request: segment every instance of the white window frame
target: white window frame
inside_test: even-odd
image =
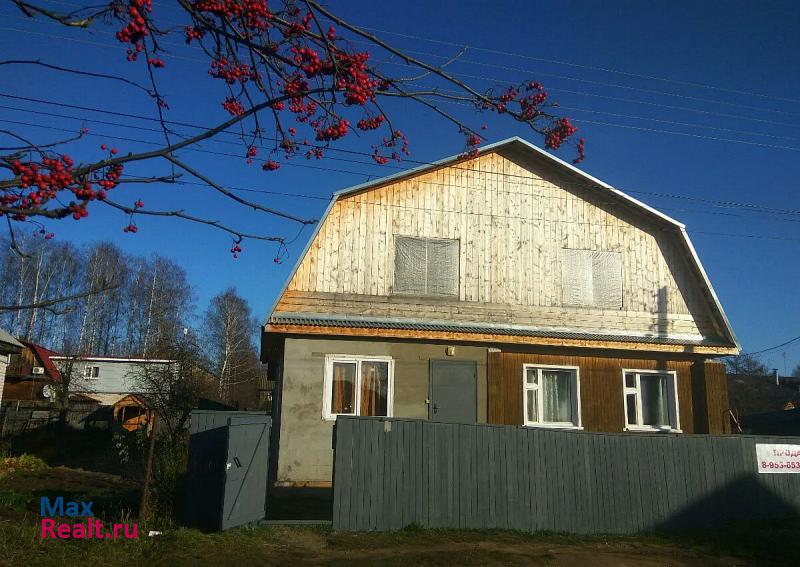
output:
[[[622,369],[622,376],[625,431],[654,432],[668,432],[681,433],[679,403],[677,385],[677,371],[671,370],[637,369]],[[642,408],[641,381],[641,375],[666,375],[672,377],[668,382],[668,411],[671,424],[667,426],[661,426],[643,425]],[[629,394],[635,394],[637,406],[636,411],[637,424],[628,424],[628,398]],[[635,387],[628,387],[625,378],[626,374],[635,374]]]
[[[99,380],[100,369],[99,365],[86,364],[84,367],[84,379],[95,380]],[[98,370],[95,376],[94,371],[95,367]]]
[[[579,430],[583,429],[582,425],[580,391],[580,368],[576,366],[553,365],[532,363],[530,364],[523,364],[522,379],[523,391],[523,422],[526,427],[534,427],[564,429],[574,429]],[[531,422],[527,421],[528,411],[527,390],[536,390],[537,416],[543,416],[543,399],[540,393],[541,373],[542,369],[547,370],[564,370],[573,372],[573,386],[574,390],[572,414],[573,422]],[[535,387],[527,384],[527,374],[529,368],[537,369],[537,384]]]
[[[323,396],[322,416],[325,421],[334,421],[339,415],[352,416],[359,416],[361,404],[361,363],[366,362],[388,362],[387,412],[387,417],[393,417],[394,364],[394,358],[387,356],[356,355],[338,354],[330,354],[325,356],[325,362]],[[331,412],[331,403],[333,379],[333,366],[335,362],[356,363],[355,401],[354,399],[355,412],[351,414],[337,414]]]

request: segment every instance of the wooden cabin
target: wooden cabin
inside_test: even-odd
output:
[[[275,479],[282,485],[324,485],[332,480],[331,434],[336,415],[364,415],[615,432],[720,433],[726,426],[727,398],[724,367],[712,358],[739,352],[737,340],[685,230],[684,225],[517,137],[482,148],[476,158],[454,157],[337,192],[264,323],[261,354],[279,384],[274,413],[278,459]]]

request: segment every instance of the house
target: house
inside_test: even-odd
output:
[[[63,373],[71,373],[71,381],[70,392],[71,397],[77,395],[95,400],[102,406],[112,406],[130,394],[141,393],[144,387],[136,377],[142,366],[155,367],[162,367],[174,364],[172,360],[129,357],[95,356],[71,356],[57,355],[50,357]]]
[[[59,354],[42,346],[22,339],[20,351],[11,356],[9,362],[2,394],[2,400],[6,402],[43,402],[47,401],[49,393],[45,386],[61,379],[60,372],[51,358]]]
[[[793,409],[800,406],[800,378],[769,375],[729,374],[727,378],[728,386],[729,406],[737,418],[756,414]]]
[[[0,328],[0,403],[2,403],[3,395],[3,391],[5,387],[5,380],[7,368],[10,361],[11,356],[18,353],[23,349],[23,345],[18,341],[14,337],[4,330]]]
[[[332,471],[332,432],[337,415],[389,416],[448,422],[488,423],[608,432],[724,432],[728,407],[724,367],[712,358],[739,352],[738,342],[685,230],[684,225],[517,137],[483,147],[476,157],[456,156],[337,192],[265,320],[262,337],[262,355],[278,383],[274,412],[277,459],[272,472],[277,485],[330,485]]]

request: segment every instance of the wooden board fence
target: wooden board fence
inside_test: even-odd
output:
[[[721,526],[732,521],[754,521],[800,517],[800,474],[757,474],[755,443],[800,443],[800,438],[737,436],[587,433],[504,426],[446,424],[415,420],[339,417],[335,429],[334,501],[333,522],[337,530],[397,530],[413,524],[433,528],[505,529],[583,533],[628,533]]]

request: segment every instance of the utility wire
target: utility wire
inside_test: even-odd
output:
[[[681,199],[705,203],[716,207],[729,208],[740,208],[756,212],[772,213],[780,215],[800,215],[800,209],[783,209],[751,203],[709,199],[700,197],[659,192],[628,190],[625,192],[666,198]],[[157,118],[90,107],[75,105],[0,93],[1,97],[74,109],[94,112],[154,122],[159,122]],[[21,109],[12,107],[4,107],[12,110],[76,120],[80,120],[130,128],[147,129],[136,125],[127,125],[113,122],[58,115],[41,111]],[[380,166],[372,162],[355,161],[332,157],[326,159],[384,168],[388,166],[397,169],[405,169],[392,163]],[[370,157],[370,153],[340,148],[329,148],[325,150],[361,156]],[[207,130],[208,126],[176,121],[165,121],[168,124]],[[513,174],[496,172],[484,172],[491,175],[500,175],[506,177],[514,177],[526,180],[531,178],[527,176],[517,176]],[[409,158],[403,161],[417,165],[434,165],[433,163]],[[240,134],[232,131],[224,131],[225,134],[233,135],[239,137]],[[233,144],[234,142],[215,140],[216,143]],[[244,156],[232,154],[221,154],[239,158]],[[29,126],[42,127],[38,124],[22,123]],[[121,138],[125,141],[137,141],[130,138]],[[264,137],[272,142],[278,138]],[[461,168],[470,172],[470,168]],[[153,143],[148,140],[142,143]],[[355,172],[346,172],[356,174],[363,174]],[[239,141],[234,144],[239,146]]]
[[[785,342],[775,346],[771,347],[747,354],[753,355],[757,355],[765,353],[776,350],[789,345],[795,342],[800,341],[800,335]]]
[[[800,99],[796,99],[753,92],[749,90],[734,89],[706,83],[681,80],[653,75],[641,74],[600,66],[539,57],[512,51],[495,49],[411,34],[365,26],[357,25],[363,30],[410,39],[416,42],[420,41],[473,51],[546,63],[618,75],[627,77],[729,93],[749,97],[755,97],[783,102],[800,103]],[[187,12],[181,7],[166,3],[156,2],[154,7],[174,10],[185,16]],[[613,85],[579,78],[551,75],[560,78],[623,88],[635,88],[622,85]],[[58,0],[49,0],[50,3],[82,8],[86,5]],[[470,61],[469,64],[473,64],[501,68],[489,63]],[[186,24],[175,21],[159,20],[179,27]],[[422,52],[417,52],[426,55],[449,59],[452,57]],[[652,91],[661,94],[668,94],[672,96],[683,96],[678,94],[659,91]],[[354,43],[363,43],[363,41],[350,39]],[[542,73],[538,71],[519,70],[525,72]],[[726,103],[719,101],[712,101],[708,102]],[[459,62],[466,62],[462,58]]]
[[[767,235],[718,233],[703,231],[692,231],[700,234],[730,237],[737,237],[800,242],[800,238],[795,238]],[[375,203],[365,202],[365,204],[372,204],[400,208],[404,210],[417,210],[425,212],[437,212],[452,213],[457,211],[426,207],[417,207],[406,205],[392,205],[388,203]],[[493,218],[504,218],[516,220],[521,220],[518,216],[479,212],[458,211],[461,214],[466,214],[474,216],[485,216]],[[123,140],[138,143],[142,143],[154,145],[158,145],[162,143],[144,140],[140,140],[94,133],[89,132],[89,135]],[[187,148],[187,151],[191,151],[244,159],[241,155],[227,153],[195,148]],[[607,227],[609,224],[573,221],[563,221],[559,219],[545,219],[549,222]],[[73,132],[70,130],[54,127],[8,120],[2,120],[8,123],[25,125],[66,132]],[[338,170],[316,166],[309,166],[289,162],[288,165],[362,175],[364,173]],[[468,190],[469,187],[462,187]],[[533,221],[538,219],[528,219]]]
[[[365,30],[410,39],[417,41],[425,41],[455,47],[461,49],[466,47],[470,50],[511,57],[566,66],[583,69],[608,73],[635,78],[712,90],[750,97],[756,97],[791,103],[800,103],[800,99],[789,98],[730,88],[704,83],[680,80],[650,75],[634,73],[606,67],[583,64],[565,61],[532,56],[530,55],[454,42],[364,26],[358,26]]]
[[[589,92],[558,88],[547,88],[553,92],[560,92],[579,95],[656,107],[697,113],[768,124],[786,127],[800,128],[800,124],[788,124],[784,122],[705,110],[613,96]],[[2,30],[26,33],[70,41],[77,41],[102,47],[107,49],[114,44],[93,42],[65,36],[59,36],[12,28],[0,28]],[[462,73],[452,72],[452,76],[470,79],[488,81],[494,84],[508,84],[507,79]],[[175,55],[170,53],[163,53],[164,57],[207,64],[206,60]],[[184,44],[161,39],[160,44],[186,49]],[[384,64],[407,68],[407,64],[384,60]],[[95,33],[113,37],[113,32],[102,30],[94,30]],[[755,107],[749,107],[764,112],[785,112]],[[19,16],[0,14],[1,16],[28,20]],[[711,101],[716,103],[742,106],[720,101]],[[57,22],[47,21],[45,22],[52,25],[62,25]],[[496,65],[486,65],[495,68],[503,68]],[[426,54],[431,56],[442,57],[434,54]],[[661,132],[657,130],[653,132],[668,133],[672,132]],[[613,124],[600,124],[609,126]]]

